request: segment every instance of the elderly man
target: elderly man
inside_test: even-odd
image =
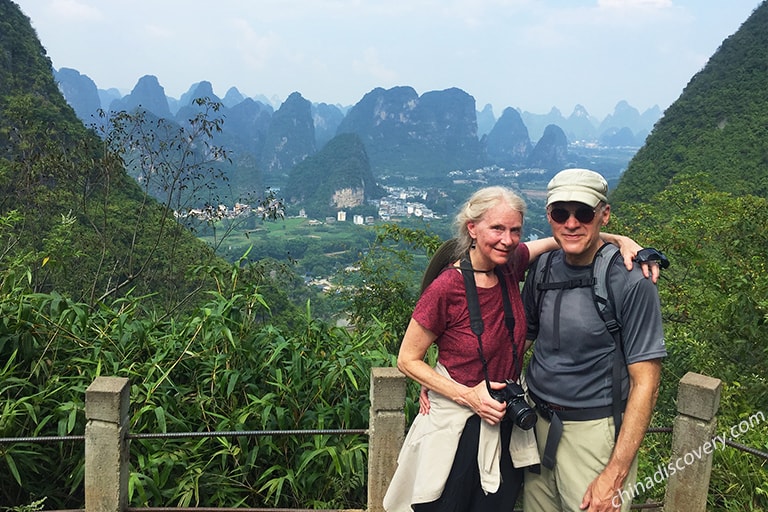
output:
[[[611,259],[603,277],[594,273],[596,257],[607,249],[600,237],[601,228],[609,222],[611,208],[607,201],[608,184],[600,174],[584,169],[570,169],[559,172],[548,184],[547,218],[560,249],[542,257],[548,264],[534,264],[527,277],[523,295],[528,325],[527,339],[533,343],[533,354],[526,372],[528,391],[541,417],[535,426],[542,463],[539,472],[526,472],[524,490],[525,512],[629,510],[631,503],[624,503],[620,490],[633,485],[637,471],[637,452],[650,421],[657,397],[662,359],[666,354],[657,289],[638,266],[628,273],[619,259]],[[611,298],[609,307],[616,320],[607,322],[596,306],[593,287],[598,279],[603,280]]]

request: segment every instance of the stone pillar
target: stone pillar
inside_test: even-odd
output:
[[[405,436],[405,418],[404,409],[407,379],[397,368],[373,368],[371,373],[368,466],[368,512],[383,512],[383,499],[397,465],[397,458]]]
[[[666,469],[670,476],[665,495],[664,512],[705,512],[712,465],[712,454],[721,444],[713,439],[716,435],[717,421],[716,414],[719,407],[722,384],[720,380],[700,374],[689,372],[680,380],[677,400],[678,414],[673,425],[672,448],[672,455]]]
[[[127,505],[127,494],[129,470],[128,460],[129,444],[126,434],[129,424],[130,386],[127,378],[107,377],[99,377],[86,389],[85,467],[85,512],[125,512]]]

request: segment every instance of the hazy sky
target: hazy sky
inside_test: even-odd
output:
[[[178,98],[195,83],[207,79],[221,98],[232,85],[246,96],[262,94],[282,101],[295,90],[312,102],[352,105],[375,87],[412,86],[418,94],[457,86],[473,96],[479,109],[491,102],[497,118],[508,105],[535,113],[547,113],[554,105],[567,117],[579,103],[593,115],[603,118],[623,99],[641,111],[656,105],[664,109],[676,100],[691,77],[703,67],[725,38],[733,34],[762,1],[758,0],[144,0],[15,0],[31,21],[55,68],[75,68],[103,89],[115,87],[127,94],[143,75],[155,75],[169,96]]]

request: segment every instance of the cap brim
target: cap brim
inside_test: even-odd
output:
[[[591,207],[595,207],[602,202],[600,198],[590,193],[579,191],[557,191],[549,195],[547,202],[547,206],[557,202],[577,202],[582,203]]]

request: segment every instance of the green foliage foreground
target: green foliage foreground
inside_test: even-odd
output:
[[[183,319],[159,317],[154,312],[140,309],[141,301],[124,299],[94,309],[61,296],[29,292],[26,275],[6,271],[0,302],[0,399],[0,437],[81,434],[84,430],[84,400],[86,387],[99,375],[128,377],[131,382],[131,433],[267,430],[364,429],[368,424],[368,390],[371,366],[393,365],[392,357],[382,348],[389,340],[386,328],[374,326],[354,334],[313,320],[309,308],[290,333],[257,320],[268,306],[257,289],[250,285],[247,270],[234,266],[230,275],[213,275],[219,286],[207,303]],[[154,440],[141,439],[131,442],[130,505],[135,506],[247,506],[364,508],[366,497],[367,438],[363,436],[288,436]],[[46,508],[80,508],[83,504],[83,444],[67,443],[0,445],[0,471],[8,477],[0,479],[0,504],[23,505],[45,497]]]

